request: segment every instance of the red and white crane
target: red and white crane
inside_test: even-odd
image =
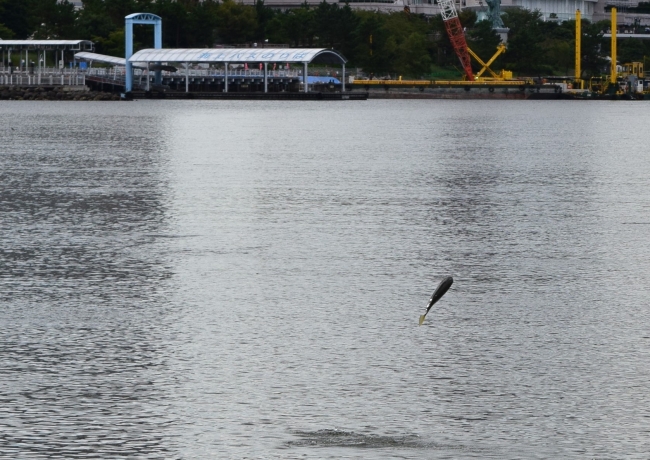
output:
[[[460,61],[466,76],[469,81],[474,81],[474,77],[471,65],[470,58],[463,28],[459,20],[455,4],[455,0],[439,0],[438,3],[441,9],[441,13],[449,39]]]

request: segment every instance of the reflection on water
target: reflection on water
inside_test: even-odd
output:
[[[295,441],[289,441],[288,445],[318,447],[328,447],[332,446],[343,447],[375,448],[392,447],[413,447],[418,446],[419,439],[415,436],[405,437],[375,436],[377,435],[363,435],[351,432],[333,429],[326,429],[313,432],[299,432],[293,433],[300,439]]]
[[[0,106],[3,117],[0,182],[1,273],[0,348],[0,457],[341,458],[527,458],[642,457],[647,454],[648,307],[648,162],[642,148],[645,104],[593,103],[522,101],[370,101],[358,104],[289,103],[285,102],[142,101],[118,104],[8,103]],[[416,323],[433,289],[445,275],[454,275],[454,285],[420,328]],[[604,118],[613,114],[628,128],[624,139]]]

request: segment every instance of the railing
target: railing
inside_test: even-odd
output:
[[[396,3],[395,0],[338,0],[340,4],[341,3],[377,3],[392,4]]]
[[[111,78],[115,79],[124,78],[126,70],[122,67],[114,67],[112,68],[91,68],[84,71],[88,76],[98,76]],[[224,69],[190,69],[188,73],[190,77],[225,77]],[[254,77],[263,78],[264,74],[263,70],[253,69],[243,70],[245,69],[228,69],[228,77]],[[268,78],[281,77],[298,77],[302,76],[302,70],[297,69],[281,70],[272,70],[268,69]],[[165,77],[179,77],[184,78],[186,75],[186,70],[180,67],[177,72],[161,71],[161,74]],[[134,68],[134,76],[140,77],[141,76],[146,77],[147,73],[146,69]],[[148,75],[153,76],[155,72],[151,71]]]
[[[117,66],[110,68],[90,68],[86,69],[72,68],[23,68],[15,67],[10,69],[0,66],[0,85],[15,86],[81,86],[86,84],[86,77],[96,82],[109,83],[124,85],[125,79],[125,68]],[[200,78],[225,78],[224,68],[210,69],[189,69],[189,72],[180,67],[177,72],[162,71],[163,78],[184,79],[188,74],[191,79]],[[263,79],[265,71],[258,69],[228,69],[228,77]],[[276,70],[268,69],[267,74],[268,78],[297,78],[302,77],[303,68]],[[134,84],[144,86],[148,77],[153,78],[155,72],[140,68],[134,68]]]
[[[63,68],[63,69],[56,67],[38,67],[37,65],[33,66],[11,66],[11,67],[4,65],[0,64],[0,73],[27,74],[35,75],[40,73],[43,74],[56,74],[60,75],[63,74],[67,75],[72,74],[77,74],[83,72],[80,68]]]
[[[122,75],[115,75],[117,76],[111,75],[86,75],[86,80],[100,83],[104,83],[125,86],[125,77],[122,73]]]
[[[252,69],[247,70],[239,69],[228,69],[228,77],[245,77],[264,78],[264,70]],[[224,69],[190,69],[188,73],[190,77],[225,77]],[[269,78],[280,77],[290,77],[290,78],[302,76],[302,70],[288,69],[290,70],[268,70],[267,74]],[[185,69],[179,69],[178,72],[173,73],[169,72],[163,72],[163,76],[176,77],[184,77],[186,73]]]
[[[85,75],[82,73],[63,73],[59,72],[55,73],[44,73],[16,72],[12,73],[3,71],[0,75],[0,84],[6,86],[81,86],[85,85]]]

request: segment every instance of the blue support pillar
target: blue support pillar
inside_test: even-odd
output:
[[[306,62],[302,65],[304,65],[303,70],[303,74],[304,92],[307,93],[308,91],[308,63]]]
[[[162,49],[162,31],[161,22],[154,26],[154,49]],[[155,70],[155,83],[158,85],[162,84],[162,75],[160,70]]]
[[[268,63],[266,62],[264,62],[264,68],[263,66],[264,72],[264,92],[267,93],[268,91]]]
[[[149,13],[135,13],[125,17],[125,57],[126,61],[125,70],[125,88],[126,92],[132,91],[133,83],[133,69],[132,64],[129,60],[133,54],[133,24],[145,24],[154,25],[154,49],[162,49],[162,20],[159,16]],[[161,84],[161,71],[155,71],[155,80],[157,84]]]
[[[130,19],[126,19],[125,24],[125,58],[126,62],[125,69],[125,91],[128,92],[132,91],[133,79],[133,70],[131,62],[129,60],[133,53],[133,23]]]

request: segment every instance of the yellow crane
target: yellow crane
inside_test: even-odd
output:
[[[504,43],[500,43],[497,47],[497,51],[486,64],[476,53],[474,53],[468,46],[467,49],[469,53],[482,67],[480,71],[475,76],[475,80],[480,81],[499,81],[512,80],[512,71],[502,70],[497,74],[489,66],[502,54],[506,51],[506,46]],[[481,77],[487,70],[492,77]]]

